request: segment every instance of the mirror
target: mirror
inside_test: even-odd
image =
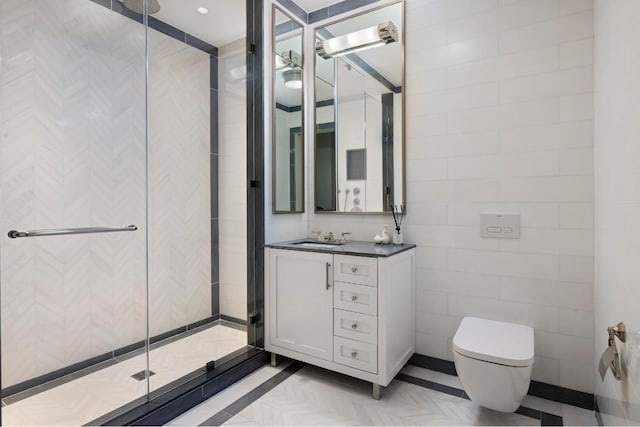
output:
[[[393,206],[404,205],[403,79],[404,75],[403,4],[399,2],[394,4],[335,22],[315,29],[315,151],[314,155],[315,187],[315,212],[320,213],[373,213],[390,212]]]
[[[303,101],[303,34],[302,25],[274,5],[273,10],[273,37],[272,41],[273,55],[273,101],[272,130],[273,213],[304,213],[304,133],[303,116],[304,112]]]

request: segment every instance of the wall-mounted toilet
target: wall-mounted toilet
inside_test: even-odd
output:
[[[513,412],[519,407],[528,390],[534,359],[534,329],[526,326],[471,317],[464,317],[453,339],[453,353],[456,370],[466,392],[472,401],[482,406],[502,412]]]

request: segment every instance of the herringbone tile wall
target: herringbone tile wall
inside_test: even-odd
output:
[[[0,233],[4,237],[9,229],[26,229],[135,224],[141,229],[134,233],[10,240],[0,237],[1,268],[2,378],[5,387],[140,340],[145,335],[145,196],[144,28],[139,24],[87,0],[0,1]],[[207,317],[210,313],[209,100],[209,56],[150,29],[151,68],[149,157],[150,219],[150,314],[152,335]]]

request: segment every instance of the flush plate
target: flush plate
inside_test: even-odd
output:
[[[521,217],[519,213],[480,213],[480,236],[487,238],[518,239],[521,237],[520,224]]]

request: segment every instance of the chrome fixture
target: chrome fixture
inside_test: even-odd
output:
[[[351,53],[399,41],[398,40],[398,32],[396,26],[390,21],[386,22],[340,36],[321,41],[317,41],[315,47],[317,54],[326,59]]]
[[[144,13],[144,6],[145,0],[123,0],[123,3],[126,8],[132,11],[140,14]],[[160,5],[158,0],[147,0],[148,2],[147,8],[149,14],[154,14],[160,11]]]
[[[71,228],[65,229],[49,229],[22,231],[12,230],[8,232],[8,237],[13,239],[31,237],[39,237],[61,235],[88,234],[101,233],[121,232],[128,231],[135,231],[139,228],[134,225],[129,225],[127,226],[118,226],[96,227]]]
[[[619,322],[618,324],[612,327],[607,328],[609,337],[608,338],[608,346],[612,349],[613,353],[613,359],[610,366],[613,375],[616,380],[621,381],[623,378],[621,366],[620,357],[617,349],[615,337],[619,338],[621,342],[626,343],[626,328],[624,322]]]
[[[284,85],[289,88],[294,89],[302,89],[302,70],[298,68],[294,69],[291,69],[283,72]]]
[[[331,230],[324,238],[325,241],[330,242],[335,242],[336,240],[333,232]]]
[[[311,231],[311,232],[316,240],[320,241],[324,240],[322,238],[322,232],[320,231]]]
[[[295,68],[302,68],[302,56],[294,50],[283,51],[280,55],[275,55],[275,63],[276,71],[287,70]]]
[[[351,236],[352,233],[350,232],[342,232],[341,234],[341,238],[340,242],[345,243],[347,243],[347,236]]]

